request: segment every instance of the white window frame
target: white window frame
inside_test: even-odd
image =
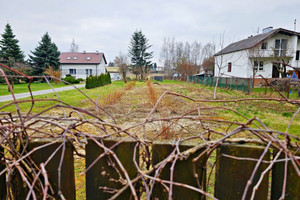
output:
[[[72,69],[74,68],[70,69],[69,70],[69,74],[72,75],[76,75],[76,69]]]

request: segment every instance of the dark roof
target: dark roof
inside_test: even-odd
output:
[[[93,53],[84,52],[82,53],[74,52],[76,53],[68,52],[64,52],[60,54],[60,63],[63,64],[100,64],[102,58],[103,59],[104,59],[105,64],[107,64],[104,54],[99,52]]]
[[[217,56],[223,54],[231,53],[234,52],[251,48],[262,42],[267,39],[276,34],[279,33],[285,34],[290,36],[292,35],[296,35],[300,36],[300,33],[288,30],[281,28],[277,28],[279,29],[274,29],[266,33],[258,34],[260,35],[251,36],[248,38],[231,44],[226,47],[214,55]]]

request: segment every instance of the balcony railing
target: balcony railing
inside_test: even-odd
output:
[[[255,58],[259,57],[263,58],[280,57],[294,57],[295,53],[295,51],[290,49],[275,49],[267,50],[262,49],[258,50],[249,50],[249,57],[251,58]]]

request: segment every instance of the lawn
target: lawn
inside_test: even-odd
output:
[[[51,89],[51,87],[46,83],[35,82],[31,84],[30,87],[32,91],[38,91],[42,90]],[[13,90],[15,94],[22,93],[24,93],[29,92],[28,85],[27,83],[21,83],[19,84],[15,84],[14,86],[14,90]],[[0,96],[6,95],[10,95],[10,93],[8,90],[8,86],[5,84],[0,84]],[[54,88],[58,88],[67,86],[67,85],[61,82],[62,83],[55,84],[52,82],[51,81],[51,86]]]

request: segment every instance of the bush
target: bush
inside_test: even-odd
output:
[[[80,82],[84,81],[84,79],[80,78],[76,79]]]
[[[91,76],[86,78],[86,86],[85,84],[86,89],[89,89],[97,87],[106,85],[111,83],[110,75],[108,74],[102,74],[99,76]]]
[[[69,83],[73,84],[77,81],[76,80],[73,76],[66,76],[66,78],[62,79],[65,81]],[[66,84],[66,83],[65,82],[65,84]]]

